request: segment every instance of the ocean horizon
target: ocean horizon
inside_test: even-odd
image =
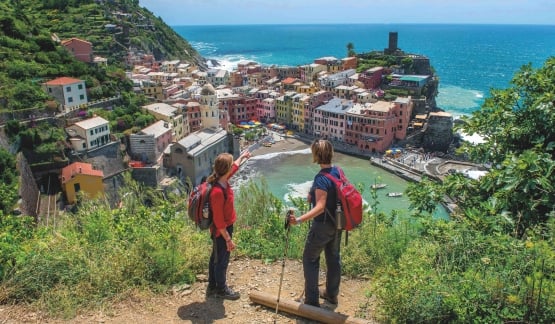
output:
[[[398,32],[398,47],[405,52],[427,56],[440,81],[437,105],[455,116],[468,115],[479,108],[492,89],[503,89],[510,86],[510,80],[521,67],[530,63],[535,68],[541,67],[548,57],[555,56],[555,25],[486,25],[464,24],[289,24],[273,25],[176,25],[171,28],[188,41],[203,57],[218,61],[224,69],[233,70],[241,60],[256,61],[263,65],[294,66],[309,64],[319,57],[332,56],[338,58],[346,57],[348,43],[352,43],[356,53],[380,51],[388,46],[389,32]]]
[[[381,51],[388,46],[390,32],[398,32],[398,47],[405,52],[427,56],[440,81],[439,95],[436,99],[439,107],[457,117],[470,114],[479,109],[485,98],[489,96],[490,89],[502,89],[510,86],[510,80],[521,67],[529,63],[536,68],[542,66],[548,57],[555,55],[555,26],[515,25],[408,25],[249,25],[217,26],[173,26],[175,30],[192,44],[205,58],[219,61],[225,69],[232,70],[240,60],[256,61],[263,65],[294,66],[309,64],[318,58],[329,56],[340,58],[347,56],[347,43],[353,43],[356,52]],[[306,155],[298,152],[281,152],[262,161],[254,159],[246,168],[246,179],[256,179],[260,176],[266,178],[270,191],[287,203],[288,195],[304,197],[313,179],[317,166],[306,161]],[[381,182],[388,183],[388,190],[379,193],[379,202],[383,211],[390,212],[394,209],[408,211],[410,203],[408,197],[390,198],[384,194],[390,191],[405,192],[408,182],[386,171],[372,167],[367,160],[355,158],[338,153],[334,162],[345,167],[346,173],[354,181],[363,183],[366,189],[372,183]],[[467,141],[481,141],[480,136],[472,138],[464,136]],[[438,206],[437,213],[446,214],[445,210]],[[368,202],[371,198],[367,190],[365,198]]]

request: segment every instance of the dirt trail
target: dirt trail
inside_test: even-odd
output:
[[[316,322],[282,312],[275,314],[275,310],[250,302],[249,292],[258,291],[277,296],[282,266],[282,260],[265,266],[260,260],[233,259],[228,272],[228,283],[241,293],[241,298],[236,301],[231,301],[214,298],[205,298],[206,281],[199,281],[189,287],[184,287],[165,294],[152,297],[134,297],[113,305],[109,310],[81,314],[71,320],[65,321],[52,319],[22,306],[12,306],[0,305],[0,323],[72,323],[76,324],[93,323],[135,324],[140,323],[272,323],[313,323]],[[371,309],[372,300],[365,297],[368,282],[360,280],[343,278],[340,289],[339,304],[335,309],[321,300],[322,306],[342,314],[358,317],[365,316],[360,314],[361,308]],[[304,283],[301,262],[294,260],[286,260],[280,300],[294,300],[302,296]],[[205,280],[205,276],[200,275],[199,280]],[[321,273],[320,282],[325,282]],[[370,311],[364,310],[364,314]]]

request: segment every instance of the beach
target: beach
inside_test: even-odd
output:
[[[263,146],[260,142],[250,147],[254,148],[251,152],[252,156],[257,156],[288,151],[294,151],[301,150],[309,148],[308,144],[294,137],[290,136],[285,136],[273,133],[274,143],[269,146]]]

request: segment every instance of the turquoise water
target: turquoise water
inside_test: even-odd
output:
[[[437,100],[437,105],[456,116],[469,114],[478,109],[488,95],[491,88],[507,88],[512,77],[521,66],[531,62],[534,67],[540,67],[548,57],[555,55],[555,26],[525,25],[482,25],[366,24],[348,25],[277,25],[213,26],[172,26],[175,31],[190,42],[204,57],[217,59],[230,69],[240,60],[252,60],[267,65],[274,64],[279,65],[294,66],[312,63],[315,58],[326,56],[346,57],[346,43],[353,42],[356,52],[368,52],[374,50],[382,50],[388,46],[389,31],[398,31],[398,46],[406,52],[421,54],[430,58],[431,63],[440,79],[439,94]]]
[[[439,94],[437,98],[437,105],[456,116],[467,115],[478,109],[488,95],[491,88],[507,88],[511,79],[520,67],[531,62],[533,67],[540,67],[548,57],[555,55],[555,26],[523,25],[451,25],[399,24],[360,24],[356,25],[291,25],[173,26],[174,30],[192,44],[204,57],[219,60],[225,69],[232,69],[241,60],[253,60],[265,65],[295,66],[312,63],[315,58],[326,56],[346,57],[346,44],[353,43],[355,51],[360,53],[383,49],[388,46],[389,32],[398,32],[398,46],[406,52],[427,55],[440,80]],[[266,177],[272,193],[286,200],[288,194],[304,197],[319,166],[310,163],[309,151],[302,154],[290,153],[253,158],[241,172],[240,182],[257,175]],[[406,210],[410,204],[405,196],[399,198],[390,198],[385,196],[387,192],[403,192],[407,185],[405,181],[378,168],[373,167],[365,160],[337,154],[335,162],[343,167],[351,181],[364,183],[367,190],[373,182],[385,182],[389,187],[378,191],[380,207],[382,211]],[[362,194],[369,201],[369,189]]]
[[[252,157],[241,169],[237,175],[233,185],[238,187],[247,180],[265,178],[271,192],[286,203],[289,201],[288,196],[299,197],[306,197],[315,175],[320,170],[319,165],[311,163],[311,155],[309,149],[285,152]],[[333,163],[342,167],[346,175],[352,183],[363,184],[363,197],[366,202],[370,202],[370,185],[377,183],[386,183],[387,187],[377,191],[380,211],[389,212],[393,210],[408,211],[409,201],[406,196],[392,198],[385,195],[389,192],[404,192],[409,182],[372,165],[368,160],[354,157],[336,152]],[[447,217],[447,212],[440,207],[435,216]]]

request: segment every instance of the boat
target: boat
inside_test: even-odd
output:
[[[270,147],[273,145],[269,142],[264,142],[263,145],[265,147]]]
[[[388,195],[386,196],[391,197],[400,197],[404,194],[401,192],[390,192],[386,194]]]
[[[371,189],[382,189],[386,187],[388,185],[384,183],[377,183],[372,185],[371,184]]]

